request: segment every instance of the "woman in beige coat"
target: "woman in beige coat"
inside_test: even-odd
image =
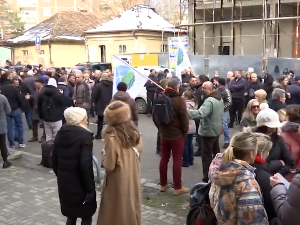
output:
[[[115,225],[119,224],[126,225],[141,225],[141,196],[140,173],[140,168],[141,138],[140,134],[131,119],[131,113],[129,105],[120,101],[114,101],[107,106],[104,112],[104,119],[108,124],[103,133],[103,137],[105,140],[104,148],[102,153],[103,157],[102,165],[106,171],[101,197],[101,200],[97,225]]]

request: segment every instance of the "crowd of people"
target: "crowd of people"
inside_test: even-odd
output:
[[[147,113],[157,128],[157,154],[161,155],[159,168],[160,182],[160,191],[164,192],[171,188],[167,181],[168,163],[172,154],[173,166],[173,195],[189,194],[189,188],[183,186],[181,178],[182,167],[194,166],[194,157],[202,156],[203,182],[211,182],[210,196],[210,205],[219,224],[268,224],[295,225],[300,207],[298,197],[300,186],[300,175],[298,175],[300,163],[300,76],[295,76],[292,70],[288,76],[282,76],[275,80],[272,75],[265,72],[260,76],[252,72],[236,71],[229,71],[226,78],[222,77],[217,72],[210,80],[206,75],[194,76],[191,70],[184,71],[180,79],[166,70],[158,75],[155,70],[151,70],[145,86],[147,93]],[[23,137],[22,113],[24,111],[28,128],[32,130],[32,137],[28,142],[42,142],[54,140],[52,163],[57,179],[62,214],[67,217],[67,225],[75,225],[77,219],[81,217],[83,225],[90,225],[97,208],[95,187],[92,164],[93,139],[104,139],[104,148],[102,152],[102,166],[106,172],[102,191],[98,221],[99,225],[118,224],[141,225],[140,155],[142,151],[142,137],[138,129],[138,115],[134,100],[127,92],[127,85],[123,82],[118,83],[117,92],[113,94],[113,74],[109,71],[85,71],[75,70],[67,71],[63,68],[43,69],[42,65],[36,70],[28,64],[22,71],[5,70],[1,71],[0,100],[0,145],[4,169],[12,165],[7,159],[16,147],[25,148],[27,144]],[[97,114],[97,131],[94,137],[88,126],[90,119]],[[220,151],[219,138],[224,133],[224,154]],[[288,190],[278,174],[291,183]],[[240,131],[230,138],[230,132],[235,126]],[[39,139],[38,128],[43,127],[43,133]],[[196,136],[196,150],[193,149],[193,140]]]

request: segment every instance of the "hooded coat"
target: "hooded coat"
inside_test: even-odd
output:
[[[244,224],[267,225],[269,224],[266,212],[263,205],[262,198],[259,185],[255,179],[254,168],[250,166],[247,162],[237,159],[230,162],[223,161],[222,154],[218,153],[212,162],[209,169],[209,178],[212,183],[209,194],[210,204],[216,216],[219,225],[240,225]]]
[[[95,212],[97,207],[95,186],[92,162],[93,140],[93,134],[83,127],[72,125],[64,125],[58,132],[55,138],[52,156],[52,162],[53,170],[57,177],[58,190],[61,207],[61,211],[64,216],[74,218],[92,217]]]
[[[126,103],[130,106],[131,114],[131,118],[136,125],[138,124],[138,112],[135,104],[135,100],[132,98],[130,96],[127,92],[121,91],[117,91],[114,96],[113,95],[112,101],[118,100]]]

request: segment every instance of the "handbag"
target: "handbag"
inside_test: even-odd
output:
[[[186,225],[217,225],[217,221],[214,213],[213,210],[210,205],[209,196],[209,192],[211,187],[211,183],[206,184],[201,183],[196,185],[195,186],[191,191],[190,196],[190,206],[191,208],[187,216]]]

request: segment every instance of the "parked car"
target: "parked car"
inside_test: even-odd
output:
[[[79,63],[75,65],[75,68],[82,71],[83,72],[87,70],[88,69],[92,71],[97,70],[104,71],[108,69],[112,70],[112,65],[111,63],[103,62],[82,62],[84,63]]]

